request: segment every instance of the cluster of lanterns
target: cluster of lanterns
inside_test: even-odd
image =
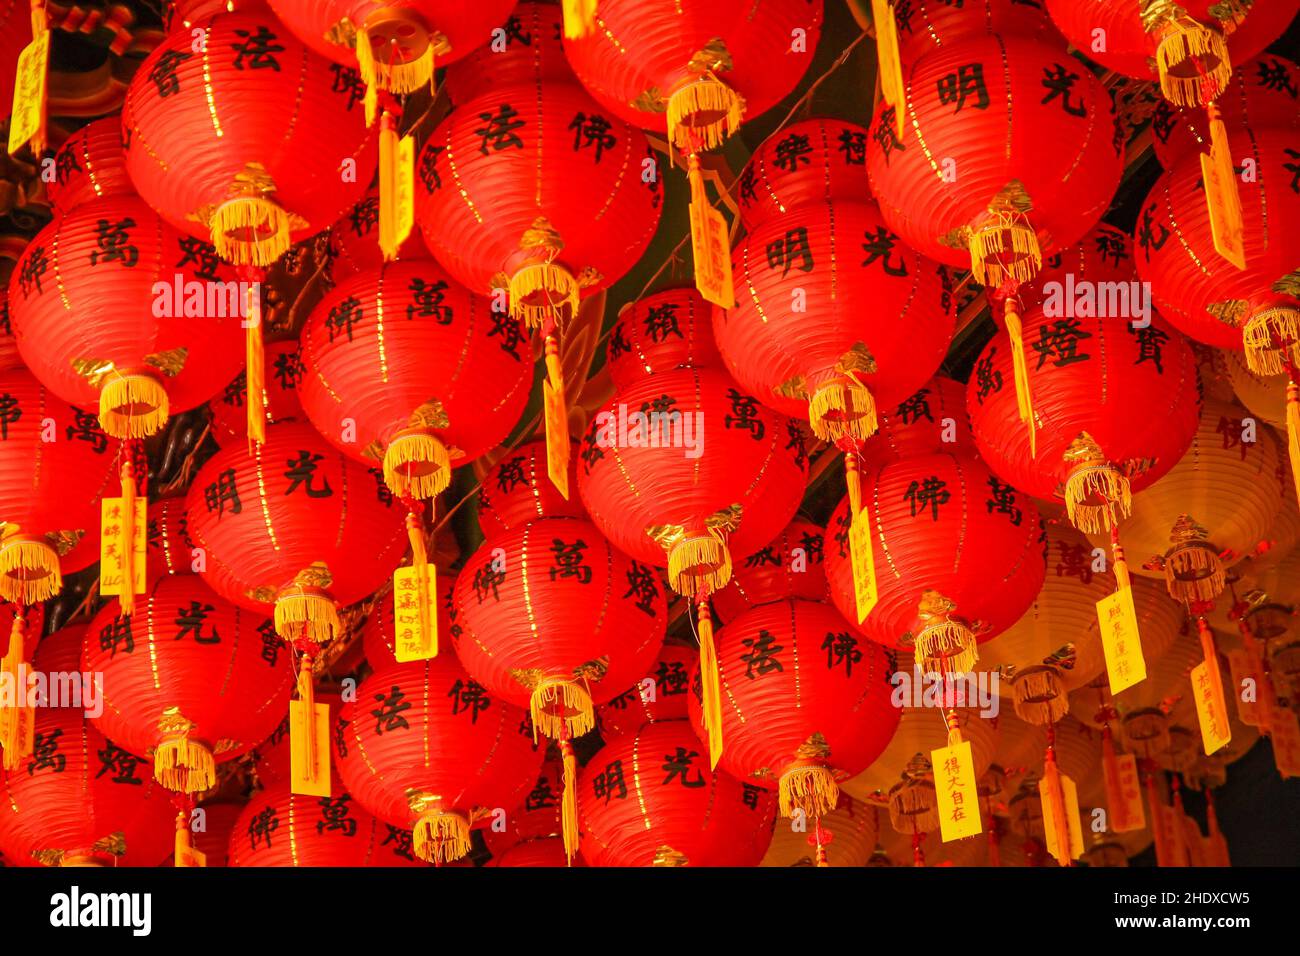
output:
[[[8,865],[459,866],[487,851],[496,866],[1118,865],[1153,843],[1161,866],[1229,860],[1211,808],[1205,832],[1182,809],[1183,788],[1212,789],[1263,734],[1284,777],[1300,775],[1300,646],[1294,638],[1300,529],[1300,206],[1295,139],[1300,66],[1262,51],[1291,23],[1297,2],[875,1],[881,77],[874,115],[782,122],[728,187],[713,153],[799,85],[822,30],[823,0],[606,0],[558,5],[539,0],[175,0],[166,33],[133,74],[121,109],[58,142],[46,191],[53,219],[23,247],[8,285],[0,353],[0,684],[0,852]],[[608,292],[642,263],[679,175],[687,180],[694,284],[664,280],[630,300],[604,333],[604,364],[588,376],[594,332]],[[1150,130],[1162,171],[1127,229],[1104,223],[1125,166],[1126,138],[1105,81],[1083,58],[1159,89]],[[48,25],[39,9],[17,79],[9,152],[42,150]],[[321,288],[271,321],[308,247],[324,249]],[[28,674],[78,675],[83,700],[27,699]],[[978,349],[965,318],[980,286],[998,326]],[[175,453],[171,425],[205,403],[203,436]],[[94,590],[70,610],[59,596],[98,560]],[[1110,825],[1084,838],[1087,809],[1104,808]]]

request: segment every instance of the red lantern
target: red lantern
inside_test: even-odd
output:
[[[646,669],[646,674],[624,692],[602,704],[597,710],[602,735],[606,740],[615,735],[634,732],[643,724],[683,719],[688,716],[687,698],[690,676],[699,653],[694,649],[677,643],[666,643],[662,648],[655,663]]]
[[[65,401],[99,411],[100,425],[112,436],[125,439],[140,438],[161,430],[169,414],[195,407],[219,391],[233,377],[243,357],[239,332],[241,305],[233,271],[219,264],[211,246],[174,230],[138,197],[119,193],[81,203],[56,218],[29,243],[10,281],[10,314],[17,343],[27,366]]]
[[[299,392],[303,406],[316,428],[344,453],[357,460],[382,461],[385,481],[395,494],[423,499],[437,495],[450,481],[451,461],[470,462],[503,441],[519,418],[527,402],[532,380],[531,357],[512,319],[491,312],[489,301],[455,285],[433,260],[409,258],[344,280],[315,307],[300,337],[306,373]]]
[[[1157,3],[1140,6],[1121,0],[1047,0],[1048,12],[1071,44],[1105,67],[1142,80],[1159,79],[1164,97],[1177,105],[1203,105],[1216,97],[1230,79],[1232,63],[1244,62],[1263,50],[1286,30],[1300,6],[1293,0],[1277,0],[1271,3],[1218,3],[1214,0],[1185,0],[1181,4]]]
[[[509,814],[523,798],[522,790],[535,780],[545,754],[534,746],[526,712],[493,698],[463,670],[452,654],[443,654],[432,660],[378,666],[357,688],[357,700],[342,707],[337,734],[340,773],[347,787],[361,805],[381,819],[413,834],[413,853],[422,860],[442,863],[462,858],[470,848],[470,825],[499,807]]]
[[[62,573],[80,570],[96,560],[98,542],[92,531],[99,526],[100,497],[113,483],[113,459],[108,450],[108,439],[94,418],[67,405],[20,366],[0,373],[0,403],[5,409],[0,435],[0,569],[0,597],[19,604],[33,604],[57,594],[62,585]]]
[[[824,529],[802,518],[796,518],[773,541],[743,558],[733,566],[731,581],[714,595],[713,608],[725,623],[756,606],[790,598],[799,598],[815,601],[830,601],[829,588],[825,573]]]
[[[984,34],[1020,35],[1059,44],[1059,38],[1049,18],[1037,0],[978,0],[972,3],[952,4],[944,0],[894,0],[893,7],[901,63],[909,64],[928,54],[969,36]]]
[[[161,578],[131,616],[123,616],[116,601],[104,606],[85,631],[84,668],[98,675],[106,710],[96,721],[101,730],[134,754],[153,756],[155,778],[167,788],[184,793],[201,793],[216,785],[216,765],[249,752],[275,729],[291,692],[295,673],[289,661],[280,657],[270,623],[217,597],[201,578],[189,575]]]
[[[515,530],[532,521],[542,518],[559,517],[586,518],[586,512],[577,494],[566,500],[548,479],[545,442],[532,441],[506,452],[485,475],[479,486],[477,520],[484,536],[490,538],[501,532]],[[571,453],[568,471],[569,488],[575,487],[576,477]]]
[[[84,715],[82,706],[36,707],[33,752],[16,767],[0,772],[0,847],[14,863],[37,862],[44,865],[83,866],[113,865],[154,866],[172,849],[174,838],[172,795],[148,776],[147,762],[105,738]],[[79,673],[80,629],[66,628],[43,640],[33,662],[33,671],[46,675]],[[89,696],[81,704],[90,705]]]
[[[642,726],[612,738],[585,766],[578,787],[578,806],[584,834],[583,856],[589,866],[645,867],[654,866],[756,866],[768,846],[775,810],[771,792],[720,770],[711,771],[687,720],[672,720]]]
[[[933,379],[899,402],[895,407],[879,410],[879,430],[862,448],[862,455],[875,462],[902,460],[913,456],[950,451],[973,455],[977,452],[966,407],[966,385],[942,375],[936,375]]]
[[[56,215],[66,213],[76,206],[109,195],[129,195],[135,192],[126,170],[126,158],[123,150],[120,120],[114,115],[91,122],[68,137],[55,153],[53,166],[54,178],[46,184],[46,195]]]
[[[870,502],[871,535],[879,600],[857,629],[885,647],[913,649],[924,672],[970,671],[977,657],[975,643],[993,638],[1027,611],[1045,576],[1039,513],[1030,499],[996,477],[974,456],[940,452],[864,467],[863,499]],[[858,620],[849,549],[850,510],[847,497],[837,508],[827,528],[836,544],[828,549],[827,570],[834,602],[850,621]]]
[[[174,227],[211,240],[222,258],[242,265],[269,266],[295,242],[326,228],[363,195],[371,180],[377,158],[356,90],[335,67],[292,36],[265,8],[255,4],[241,10],[197,10],[188,25],[176,26],[144,61],[127,91],[122,120],[129,175],[140,195]],[[195,54],[193,31],[202,31],[207,53]]]
[[[800,206],[753,226],[732,252],[733,272],[741,291],[734,308],[715,311],[714,334],[727,366],[740,384],[766,404],[791,417],[808,418],[817,437],[826,441],[864,441],[876,428],[876,404],[893,405],[913,392],[937,371],[952,337],[953,284],[947,267],[928,261],[902,244],[869,202],[838,201]]]
[[[782,815],[789,816],[797,809],[816,819],[832,811],[838,802],[837,782],[862,772],[885,750],[899,722],[899,710],[891,704],[890,668],[885,651],[856,637],[848,623],[829,605],[797,599],[762,605],[729,622],[718,634],[718,666],[722,688],[722,731],[726,742],[721,768],[739,780],[778,788]],[[690,702],[692,721],[703,738],[701,693],[698,684]]]
[[[741,222],[749,229],[784,215],[803,205],[839,202],[870,202],[872,198],[866,164],[867,128],[833,118],[814,118],[793,123],[764,140],[754,152],[742,173],[738,195]]]
[[[184,496],[176,496],[162,499],[149,505],[147,531],[147,567],[150,586],[157,577],[194,574],[197,557],[194,552],[194,546],[188,535]]]
[[[393,591],[389,591],[376,601],[361,630],[364,656],[372,667],[396,662],[396,627]],[[439,640],[445,636],[454,641],[459,628],[455,621],[454,593],[457,579],[454,573],[442,573],[437,576],[438,598],[436,611]]]
[[[562,762],[555,753],[556,760],[549,755],[531,787],[524,796],[520,808],[506,817],[506,828],[502,832],[495,827],[484,830],[483,835],[494,859],[520,843],[554,837],[561,848],[560,866],[567,865],[562,837],[563,825],[563,795],[564,787]]]
[[[712,308],[692,286],[661,290],[624,306],[610,334],[607,350],[607,366],[611,378],[617,388],[629,387],[649,375],[682,367],[722,367],[722,358],[714,341],[712,330]]]
[[[11,326],[8,301],[8,282],[0,282],[0,371],[7,371],[14,368],[24,367]]]
[[[380,201],[378,191],[373,189],[329,229],[329,257],[328,274],[333,283],[337,284],[355,275],[381,267],[386,261],[378,242]],[[413,230],[393,258],[428,259],[430,255],[418,231]]]
[[[304,415],[299,396],[306,370],[298,341],[293,339],[267,343],[265,347],[265,362],[269,374],[263,384],[262,408],[268,424],[293,418],[303,421]],[[219,445],[237,444],[248,439],[247,390],[247,373],[241,371],[225,388],[221,394],[211,399],[209,404],[214,436]]]
[[[193,848],[205,855],[204,866],[208,868],[223,868],[229,866],[229,847],[231,835],[244,807],[243,803],[216,802],[205,804],[191,812],[190,838]],[[174,866],[174,858],[170,855],[159,865]]]
[[[342,791],[331,797],[296,796],[283,781],[255,794],[243,808],[229,836],[228,865],[232,867],[406,867],[422,865],[411,853],[410,836],[406,831],[387,824],[367,812],[350,794]]]
[[[533,867],[556,868],[568,865],[582,867],[587,865],[580,859],[570,862],[567,857],[562,839],[558,837],[540,837],[521,842],[506,850],[499,856],[494,856],[491,867]]]

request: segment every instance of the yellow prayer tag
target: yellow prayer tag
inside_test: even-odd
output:
[[[1274,712],[1271,736],[1275,765],[1283,778],[1300,777],[1300,719],[1295,710],[1279,708]]]
[[[900,138],[903,133],[906,97],[902,74],[896,21],[889,0],[872,0],[873,23],[875,28],[878,62],[878,71],[882,96],[887,104],[895,108],[895,119],[896,133]]]
[[[207,866],[206,859],[206,854],[192,847],[189,847],[177,852],[175,863],[175,867],[198,867],[203,868]]]
[[[865,507],[853,521],[850,530],[850,549],[858,623],[862,623],[879,600],[870,530],[870,519]]]
[[[1070,777],[1062,773],[1058,775],[1060,783],[1069,836],[1069,848],[1068,859],[1078,859],[1084,852],[1082,832],[1079,820],[1079,808],[1076,785]],[[1058,849],[1053,803],[1046,793],[1048,783],[1046,779],[1040,779],[1038,786],[1042,808],[1047,853],[1062,861],[1062,855]]]
[[[50,44],[50,34],[47,30],[42,32],[25,47],[18,60],[9,133],[8,152],[12,157],[34,138],[42,141],[45,122],[46,89]]]
[[[1260,670],[1258,659],[1243,648],[1227,652],[1231,678],[1236,698],[1236,711],[1240,719],[1247,725],[1267,730],[1270,725],[1269,709],[1266,704],[1267,678]],[[1252,700],[1241,699],[1246,680],[1251,681],[1254,691]]]
[[[314,703],[316,740],[312,772],[308,773],[306,746],[308,720],[304,702],[300,700],[290,700],[291,793],[298,795],[325,797],[331,796],[330,763],[330,721],[329,706],[324,703]]]
[[[437,604],[436,568],[428,564],[425,569],[425,589],[428,627],[422,626],[419,593],[419,568],[402,566],[395,571],[393,580],[394,616],[394,649],[397,662],[406,662],[432,659],[438,655]]]
[[[1196,709],[1200,725],[1205,755],[1211,755],[1231,741],[1231,733],[1221,681],[1214,680],[1208,662],[1204,661],[1191,670],[1190,675]]]
[[[571,449],[568,425],[568,412],[563,401],[561,393],[553,389],[549,381],[543,381],[543,387],[545,432],[546,436],[548,476],[553,484],[567,501],[569,497],[568,473]]]
[[[1131,587],[1124,586],[1097,602],[1096,606],[1111,693],[1116,694],[1144,680],[1147,676]]]
[[[1244,226],[1236,176],[1222,121],[1216,119],[1211,123],[1212,147],[1209,154],[1199,154],[1213,239],[1216,251],[1227,261],[1243,271],[1246,267],[1244,244]]]
[[[696,287],[705,299],[723,308],[733,308],[735,304],[732,275],[729,232],[725,218],[706,201],[691,201],[689,208]]]
[[[974,772],[971,744],[966,740],[952,746],[935,749],[931,753],[941,830],[942,842],[950,842],[982,833],[979,799]]]
[[[123,564],[118,542],[123,514],[122,497],[101,499],[101,524],[100,593],[107,595],[119,595],[123,593]],[[134,585],[132,593],[141,594],[146,591],[147,543],[147,501],[142,497],[136,497],[134,511],[132,575]]]
[[[395,185],[397,199],[395,220],[393,237],[398,248],[409,236],[413,228],[414,182],[414,139],[409,135],[401,138],[399,143],[397,173]]]
[[[1117,757],[1117,767],[1116,778],[1108,793],[1110,805],[1108,806],[1110,830],[1116,833],[1128,832],[1143,829],[1146,825],[1143,797],[1139,777],[1136,757],[1132,754],[1122,754]]]

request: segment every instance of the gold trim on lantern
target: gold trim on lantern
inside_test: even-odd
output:
[[[1131,489],[1128,477],[1106,460],[1101,448],[1087,432],[1083,432],[1071,444],[1063,456],[1064,463],[1074,465],[1065,482],[1064,493],[1068,516],[1072,525],[1084,533],[1095,534],[1112,529],[1131,513]]]
[[[1202,107],[1215,100],[1231,79],[1232,68],[1226,41],[1222,34],[1193,20],[1172,4],[1159,0],[1149,5],[1147,19],[1158,17],[1156,24],[1147,23],[1147,31],[1159,36],[1155,59],[1162,95],[1176,106],[1187,108]]]
[[[1049,726],[1062,718],[1069,709],[1069,700],[1059,673],[1056,669],[1045,665],[1039,665],[1020,670],[1012,681],[1014,711],[1017,716],[1028,723],[1039,726]]]
[[[692,78],[670,95],[667,102],[667,127],[669,140],[680,152],[687,153],[713,149],[721,145],[740,128],[745,109],[745,101],[743,97],[720,80],[710,70]]]
[[[410,496],[420,500],[433,498],[447,488],[451,479],[451,455],[449,447],[428,428],[413,428],[398,433],[389,444],[383,455],[382,465],[385,484],[399,497]]]
[[[975,634],[970,626],[952,613],[956,608],[955,602],[934,591],[926,591],[918,605],[918,616],[922,624],[914,639],[914,657],[925,672],[958,674],[971,670],[978,660]]]
[[[46,537],[18,532],[8,532],[0,541],[0,595],[6,602],[29,605],[38,603],[59,594],[62,584],[58,550]]]
[[[553,677],[540,679],[532,691],[529,706],[535,732],[539,732],[550,739],[562,739],[582,736],[594,727],[594,708],[590,693],[573,678]]]
[[[154,777],[163,786],[171,791],[189,794],[205,792],[213,787],[216,781],[215,759],[212,751],[204,743],[189,738],[194,724],[180,713],[178,708],[172,707],[165,710],[158,723],[162,738],[153,751]]]
[[[287,640],[304,637],[318,645],[326,644],[341,632],[342,628],[335,602],[326,589],[330,582],[328,571],[321,564],[320,569],[313,569],[300,573],[294,583],[280,590],[275,599],[274,618],[276,633]],[[323,583],[313,582],[317,575],[312,571],[323,572]]]
[[[1009,208],[989,209],[993,217],[977,228],[970,230],[967,243],[971,259],[973,273],[980,284],[996,289],[1010,282],[1019,285],[1028,283],[1041,268],[1042,256],[1037,234],[1020,210]]]
[[[366,86],[385,90],[398,95],[415,92],[430,85],[434,72],[435,55],[450,52],[450,45],[445,35],[431,31],[422,19],[412,11],[403,7],[385,6],[376,10],[367,17],[363,26],[356,31],[354,47],[361,76]],[[395,62],[381,55],[376,57],[376,50],[390,50],[394,43],[413,54],[410,58]]]
[[[1187,515],[1180,515],[1169,538],[1175,545],[1164,555],[1164,571],[1169,594],[1178,601],[1188,603],[1212,600],[1222,592],[1226,583],[1226,571],[1213,544],[1208,539],[1208,531]]]
[[[1277,305],[1262,309],[1252,315],[1242,328],[1243,342],[1247,367],[1254,373],[1263,376],[1273,376],[1285,373],[1289,364],[1300,369],[1300,310],[1291,305]]]
[[[442,809],[440,798],[424,794],[416,794],[408,798],[412,810],[420,814],[412,829],[412,851],[421,860],[432,863],[450,863],[465,857],[471,849],[470,820],[458,813]]]

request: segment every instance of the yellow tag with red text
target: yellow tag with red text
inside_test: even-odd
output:
[[[879,598],[870,528],[870,518],[868,512],[864,506],[857,516],[852,521],[849,538],[852,569],[858,623],[862,623],[877,603]]]
[[[1136,757],[1132,754],[1117,755],[1114,779],[1110,778],[1106,763],[1102,762],[1104,771],[1107,775],[1106,784],[1110,831],[1120,833],[1141,830],[1146,826],[1145,813]]]
[[[895,109],[896,136],[902,137],[906,110],[906,95],[903,81],[896,20],[889,0],[872,0],[872,10],[878,57],[878,73],[882,95],[886,103]]]
[[[309,721],[305,703],[301,700],[290,700],[290,723],[291,793],[299,795],[325,797],[331,796],[330,741],[329,737],[330,717],[329,706],[323,702],[314,704],[315,721]],[[314,752],[308,753],[309,727],[314,724]]]
[[[1210,122],[1212,146],[1209,154],[1199,154],[1213,240],[1216,251],[1227,261],[1242,271],[1246,268],[1244,241],[1244,225],[1236,175],[1222,120],[1215,119]]]
[[[1097,602],[1096,606],[1111,694],[1116,694],[1142,681],[1147,677],[1133,596],[1131,587],[1124,586]]]
[[[438,641],[436,568],[432,565],[425,565],[425,603],[423,616],[420,601],[420,569],[413,567],[400,567],[395,571],[393,581],[394,617],[394,651],[397,662],[408,662],[435,658],[438,653]]]
[[[982,827],[971,746],[970,741],[962,741],[953,745],[933,750],[931,754],[942,840],[946,843],[982,833]]]
[[[1060,784],[1062,800],[1069,837],[1068,859],[1078,859],[1084,852],[1082,833],[1079,817],[1079,808],[1076,785],[1072,779],[1061,772],[1058,776]],[[1047,792],[1049,785],[1047,779],[1040,779],[1038,786],[1042,808],[1046,850],[1059,861],[1064,857],[1059,851],[1054,805]]]
[[[731,262],[729,230],[725,218],[702,197],[689,203],[689,213],[696,284],[697,289],[706,300],[725,309],[733,308],[735,304]]]
[[[562,393],[553,388],[547,379],[543,384],[545,434],[546,436],[548,477],[567,501],[570,492],[568,478],[571,447],[568,423],[568,413]]]
[[[1208,756],[1219,750],[1231,740],[1231,731],[1221,681],[1214,679],[1208,662],[1204,661],[1189,672],[1202,737],[1204,752]]]
[[[8,142],[8,153],[12,156],[21,150],[29,141],[33,142],[33,151],[39,153],[44,147],[46,117],[47,79],[50,48],[50,33],[45,29],[28,44],[19,56],[16,73]]]
[[[1261,663],[1255,655],[1244,649],[1228,651],[1231,681],[1236,695],[1236,711],[1239,718],[1247,725],[1265,730],[1269,729],[1271,712],[1268,699],[1269,679],[1262,671]],[[1250,700],[1243,698],[1248,680],[1253,691]]]
[[[101,499],[101,524],[100,593],[107,595],[119,595],[123,593],[123,557],[119,552],[119,538],[123,514],[122,497]],[[141,594],[146,592],[147,566],[147,501],[142,497],[136,497],[134,504],[135,516],[133,530],[132,580],[134,585],[132,593]]]
[[[1292,709],[1277,708],[1274,712],[1271,739],[1274,755],[1275,765],[1283,778],[1300,777],[1300,716]]]

